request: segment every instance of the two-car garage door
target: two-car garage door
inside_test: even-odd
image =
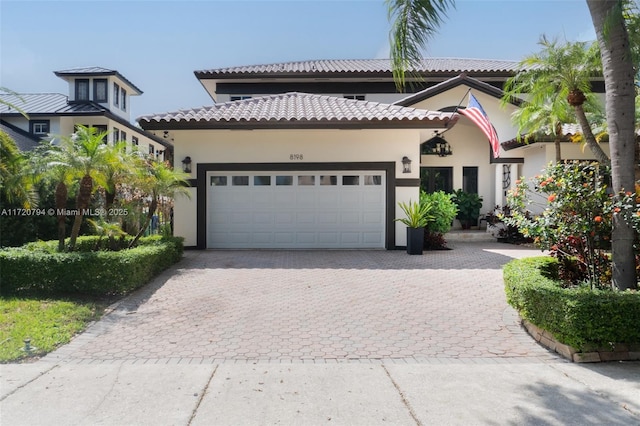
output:
[[[385,248],[385,171],[318,171],[300,172],[276,171],[235,172],[209,172],[207,176],[207,247],[212,248]]]

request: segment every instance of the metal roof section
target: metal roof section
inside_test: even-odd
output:
[[[410,106],[424,100],[440,94],[460,85],[465,85],[470,88],[475,89],[498,99],[503,97],[505,92],[501,89],[469,76],[465,73],[462,74],[418,92],[401,99],[393,103],[393,105]],[[510,102],[514,105],[519,106],[524,102],[518,98],[512,98]]]
[[[30,115],[45,115],[68,114],[95,114],[107,112],[108,109],[94,102],[69,102],[66,95],[54,93],[31,93],[27,94],[0,94],[0,99],[13,105]],[[4,104],[0,104],[0,115],[22,115],[17,109]]]
[[[431,128],[452,126],[458,119],[458,114],[430,111],[374,102],[295,92],[273,95],[223,103],[211,106],[168,113],[141,116],[137,120],[144,129],[182,128],[318,128],[369,127],[413,127]]]
[[[39,145],[40,138],[32,135],[4,121],[0,120],[0,131],[4,132],[15,141],[18,147],[22,151],[28,151],[33,149]]]
[[[55,75],[68,81],[67,77],[113,76],[116,76],[128,85],[140,96],[143,92],[138,87],[116,70],[104,68],[102,67],[93,66],[89,67],[80,67],[63,70],[54,71]]]
[[[195,71],[196,77],[200,79],[225,79],[237,77],[246,78],[267,76],[271,77],[282,76],[303,76],[307,75],[316,76],[324,74],[332,75],[373,74],[392,74],[392,68],[390,59],[339,59],[337,60],[315,60],[230,67]],[[482,59],[454,58],[425,58],[417,68],[412,71],[424,74],[436,73],[447,74],[473,73],[486,74],[514,74],[518,68],[519,61]]]
[[[43,114],[54,113],[58,110],[67,106],[68,102],[67,96],[59,93],[29,93],[27,94],[0,94],[0,98],[2,101],[10,104],[29,114]],[[21,114],[17,109],[5,104],[0,104],[0,114]]]

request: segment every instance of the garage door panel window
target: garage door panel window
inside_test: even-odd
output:
[[[325,176],[320,176],[320,185],[327,186],[332,186],[337,185],[337,176],[329,176],[323,175]]]
[[[293,185],[293,176],[276,176],[276,186],[289,186]]]
[[[210,181],[210,185],[213,186],[226,186],[227,184],[227,177],[225,176],[211,176]]]
[[[254,186],[270,186],[271,184],[271,176],[254,176]]]
[[[382,176],[378,175],[365,175],[364,178],[364,184],[367,185],[371,185],[378,186],[382,185]]]
[[[247,176],[233,176],[232,179],[232,185],[235,186],[248,186],[249,184],[249,177]]]
[[[359,185],[359,176],[342,176],[342,185],[345,186],[355,186]]]
[[[298,176],[298,185],[301,186],[314,186],[315,184],[315,176],[313,175],[303,175],[305,176],[300,175],[302,176]]]

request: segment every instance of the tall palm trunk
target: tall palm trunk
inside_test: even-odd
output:
[[[561,151],[562,129],[562,124],[558,121],[555,126],[555,137],[554,141],[555,149],[555,160],[557,164],[561,163],[562,160]]]
[[[79,234],[84,212],[89,206],[93,184],[93,178],[87,174],[81,179],[76,203],[77,212],[75,216],[70,238],[69,251],[74,250],[77,238]]]
[[[64,251],[64,243],[66,236],[66,205],[68,194],[68,190],[66,184],[62,181],[57,184],[55,192],[55,201],[57,217],[58,239],[58,251]]]
[[[587,0],[601,53],[605,83],[607,120],[611,155],[612,185],[615,192],[633,191],[635,187],[634,173],[635,131],[634,115],[635,105],[634,70],[629,39],[622,13],[620,0]],[[635,258],[633,249],[634,231],[622,214],[614,214],[612,240],[613,286],[620,290],[637,288],[635,268]]]
[[[144,224],[135,237],[129,245],[129,249],[130,248],[134,247],[145,232],[149,226],[158,206],[157,197],[154,195],[149,207],[148,213]]]
[[[611,166],[611,161],[596,140],[583,108],[582,102],[579,104],[572,104],[575,110],[577,119],[579,123],[587,145],[590,149],[598,162],[603,165],[607,166]]]

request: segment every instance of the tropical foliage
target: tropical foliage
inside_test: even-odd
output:
[[[591,90],[590,78],[601,70],[599,52],[595,43],[578,42],[561,44],[556,40],[549,40],[546,36],[542,36],[539,42],[541,51],[525,58],[520,62],[518,72],[505,83],[505,94],[502,99],[503,106],[514,98],[524,97],[528,100],[516,110],[512,117],[518,128],[518,134],[553,135],[556,152],[556,163],[562,160],[560,143],[563,138],[562,125],[579,121],[581,125],[585,141],[601,164],[609,164],[609,159],[597,142],[588,119],[588,114],[594,114],[602,117],[601,104]]]
[[[635,187],[634,161],[636,148],[635,137],[635,106],[636,88],[634,81],[638,74],[638,24],[640,20],[637,3],[629,0],[586,0],[596,33],[605,84],[606,100],[605,105],[609,135],[611,174],[611,183],[614,193],[623,193]],[[396,85],[403,89],[406,82],[405,74],[421,61],[421,50],[446,17],[447,10],[455,5],[454,0],[387,0],[390,17],[393,21],[391,33],[391,56]],[[614,265],[612,279],[613,285],[620,290],[637,287],[633,247],[634,231],[623,215],[614,214],[612,256]],[[581,110],[586,98],[580,85],[569,87],[567,101],[575,109],[583,131],[590,127],[588,120]],[[609,159],[594,154],[602,164],[609,164]],[[597,142],[586,140],[590,148],[597,151]]]
[[[550,251],[551,255],[558,258],[560,269],[559,275],[567,285],[584,282],[588,282],[592,288],[611,287],[611,260],[609,255],[613,216],[616,211],[607,181],[608,177],[607,169],[596,163],[587,164],[575,162],[563,164],[550,164],[544,173],[528,181],[518,180],[516,188],[509,193],[508,201],[512,216],[502,219],[508,224],[517,226],[524,236],[532,238],[539,248]],[[543,212],[536,215],[528,214],[531,210]]]
[[[104,143],[109,133],[99,132],[93,127],[77,126],[75,133],[69,137],[56,138],[60,143],[45,143],[29,154],[21,154],[8,136],[0,133],[2,145],[2,161],[0,169],[0,185],[2,201],[18,203],[25,208],[33,208],[39,199],[38,212],[43,212],[36,217],[20,217],[8,221],[23,224],[46,218],[57,223],[58,251],[74,251],[79,236],[92,230],[107,239],[112,249],[118,249],[117,239],[126,233],[136,237],[128,241],[132,247],[137,245],[139,239],[148,232],[149,225],[159,206],[164,207],[163,216],[168,218],[173,196],[178,193],[187,194],[185,174],[174,170],[167,164],[143,156],[121,141],[111,145]],[[17,245],[42,237],[28,231],[22,240],[2,238],[2,245]],[[69,224],[72,229],[68,235]]]

